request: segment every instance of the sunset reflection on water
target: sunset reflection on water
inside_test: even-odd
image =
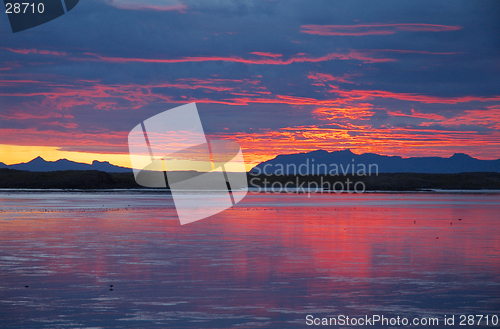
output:
[[[81,194],[74,193],[74,207],[46,208],[40,200],[48,199],[57,204],[58,194],[31,193],[27,202],[26,195],[2,193],[0,199],[0,320],[6,327],[55,328],[65,327],[138,328],[170,327],[221,328],[236,326],[247,328],[305,328],[305,315],[325,317],[342,315],[361,316],[373,314],[414,317],[460,314],[497,314],[500,307],[500,194],[384,194],[338,195],[279,195],[251,194],[235,207],[212,217],[187,225],[180,225],[168,197],[131,196],[126,193],[107,195],[106,203],[101,196],[88,197],[83,206]],[[147,208],[140,207],[145,197],[148,201]]]

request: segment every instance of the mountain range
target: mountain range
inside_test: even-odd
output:
[[[364,164],[367,173],[370,168],[372,173],[376,170],[380,173],[444,173],[485,172],[500,172],[500,159],[494,160],[480,160],[463,153],[456,153],[449,158],[437,157],[419,157],[403,158],[399,156],[387,156],[370,153],[357,155],[348,150],[330,152],[323,150],[318,150],[306,153],[279,155],[273,159],[263,162],[252,168],[251,172],[274,174],[294,174],[286,171],[292,171],[294,166],[299,174],[306,172],[310,174],[327,174],[337,169],[338,174],[351,173],[354,167],[356,174]],[[68,170],[96,170],[111,173],[128,173],[133,171],[129,168],[112,165],[108,162],[102,162],[95,160],[90,164],[76,162],[65,159],[54,161],[46,161],[40,156],[28,162],[9,165],[0,162],[0,168],[4,168],[36,172],[46,172]]]
[[[37,172],[63,171],[66,170],[96,170],[111,173],[117,173],[132,172],[132,169],[113,165],[108,162],[102,162],[95,160],[90,164],[75,162],[66,159],[62,159],[55,161],[45,161],[42,157],[38,157],[28,162],[11,165],[7,165],[0,162],[0,168],[4,168],[28,171]]]
[[[399,156],[387,156],[370,153],[357,155],[348,150],[328,152],[324,150],[320,150],[304,153],[284,155],[280,155],[270,160],[261,163],[253,168],[251,172],[255,173],[278,174],[278,175],[293,174],[294,168],[301,176],[305,171],[309,174],[331,174],[336,170],[339,175],[346,174],[352,174],[354,168],[356,174],[365,167],[366,175],[371,168],[371,175],[375,174],[375,169],[380,173],[441,173],[446,174],[472,172],[500,172],[500,159],[494,160],[480,160],[463,153],[456,153],[452,156],[448,158],[438,157],[419,157],[403,158]]]

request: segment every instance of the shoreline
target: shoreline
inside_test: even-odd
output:
[[[271,189],[267,190],[262,189],[258,190],[249,189],[248,194],[261,194],[268,195],[273,194],[280,195],[284,195],[288,194],[293,195],[307,194],[316,195],[349,195],[372,194],[500,194],[500,189],[433,189],[411,190],[367,190],[357,193],[352,191],[350,192],[344,191],[340,192],[332,190],[324,190],[320,191],[303,189],[302,191],[292,191],[292,190],[276,192]],[[21,193],[98,193],[149,194],[154,194],[171,195],[171,189],[144,188],[132,188],[128,189],[124,188],[110,189],[102,188],[104,189],[64,189],[42,188],[0,188],[0,194]],[[185,190],[186,194],[193,193],[207,192],[210,193],[225,192],[225,190]]]
[[[381,173],[372,176],[346,175],[335,176],[323,175],[310,175],[306,176],[292,175],[257,175],[247,172],[247,180],[249,189],[282,191],[284,192],[298,190],[307,193],[307,191],[331,191],[335,193],[343,191],[378,191],[401,192],[416,191],[414,192],[448,190],[452,191],[463,190],[471,191],[494,190],[500,190],[500,173],[494,172],[467,172],[454,174],[400,173]],[[69,171],[37,172],[21,171],[9,169],[0,169],[0,189],[73,190],[115,190],[119,191],[130,190],[136,191],[157,190],[142,187],[136,183],[133,173],[108,173],[100,171]],[[168,181],[166,188],[160,191],[169,190]]]

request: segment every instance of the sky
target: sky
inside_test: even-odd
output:
[[[139,123],[161,112],[187,103],[196,102],[207,138],[233,140],[240,144],[249,167],[278,155],[305,152],[320,149],[331,151],[349,149],[355,153],[373,153],[406,157],[419,156],[451,156],[455,153],[465,153],[480,159],[500,159],[500,1],[380,1],[260,0],[84,0],[68,13],[50,22],[22,32],[12,33],[6,13],[0,16],[0,162],[10,164],[28,161],[39,155],[53,161],[62,158],[89,163],[93,160],[108,161],[116,165],[130,166],[127,142],[128,133]]]

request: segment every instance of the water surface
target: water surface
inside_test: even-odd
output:
[[[9,328],[306,328],[305,316],[309,314],[319,317],[374,315],[417,317],[468,314],[500,314],[500,194],[445,194],[425,193],[342,195],[250,194],[237,206],[212,217],[180,227],[170,195],[136,192],[27,192],[1,191],[0,199],[0,326]]]

